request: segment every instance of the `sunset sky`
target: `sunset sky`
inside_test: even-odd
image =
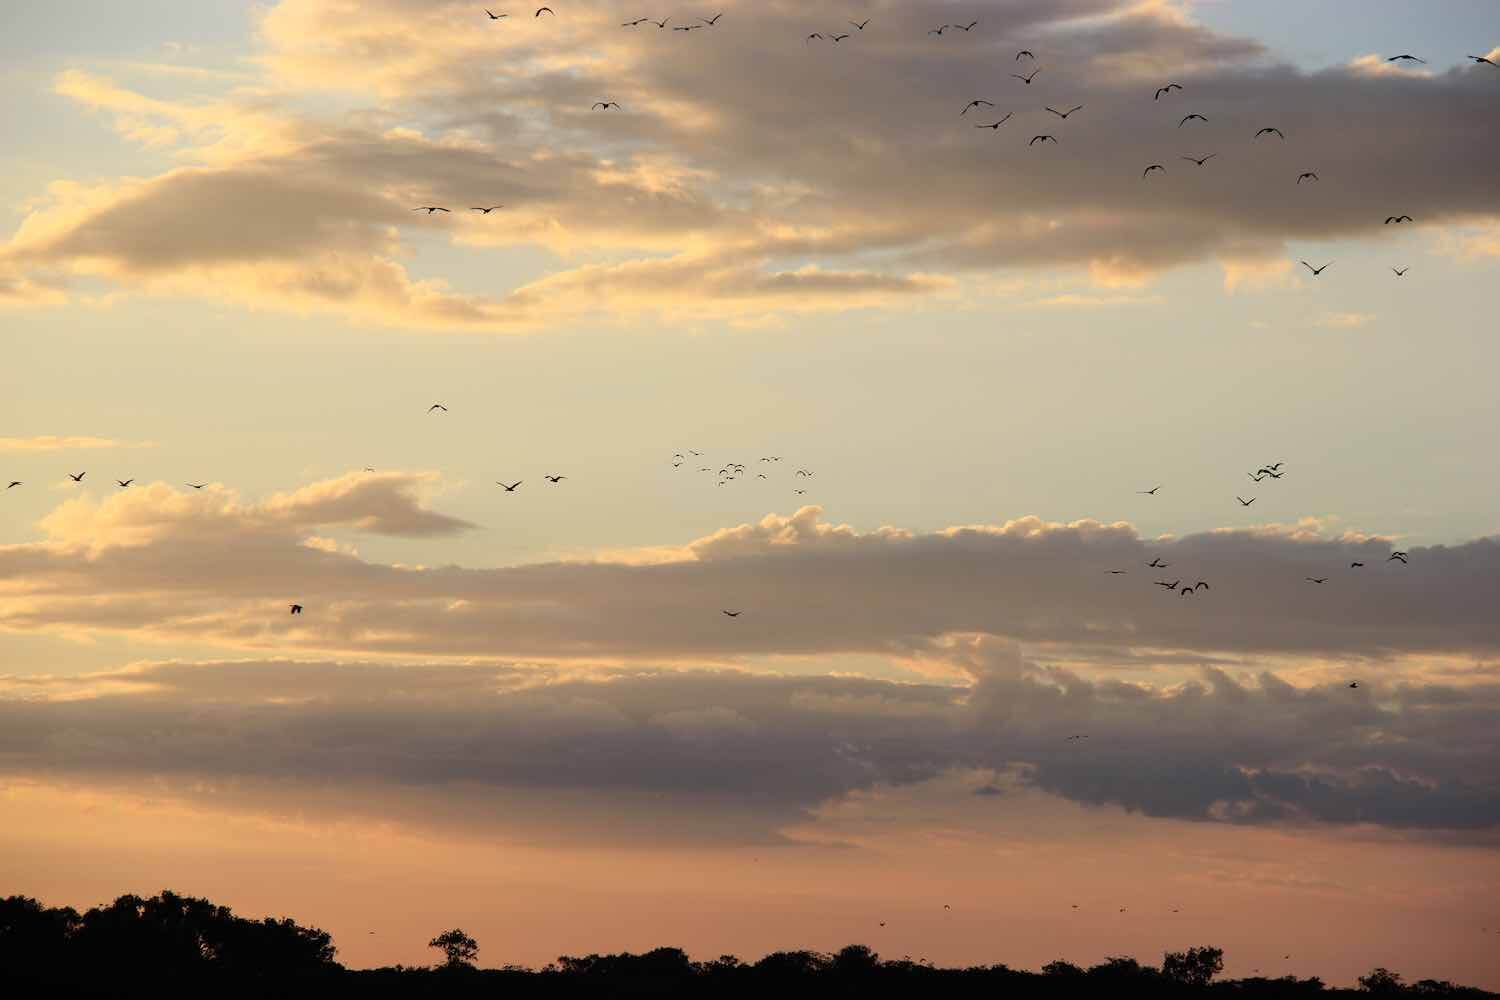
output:
[[[347,965],[432,962],[426,939],[457,923],[480,940],[482,965],[676,944],[698,958],[865,943],[887,956],[1028,967],[1217,944],[1232,975],[1316,975],[1344,984],[1376,965],[1500,989],[1500,336],[1500,68],[1500,9],[1492,0],[848,0],[723,0],[704,10],[558,0],[555,13],[441,0],[7,0],[0,8],[0,322],[6,357],[1,415],[0,567],[0,890],[76,906],[167,888],[329,929]],[[1189,597],[1153,583],[1209,583]]]

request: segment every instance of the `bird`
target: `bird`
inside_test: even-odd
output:
[[[1048,106],[1045,106],[1045,110],[1059,116],[1060,118],[1065,119],[1071,114],[1083,108],[1082,104],[1071,108],[1066,111],[1059,111]]]
[[[1171,565],[1161,561],[1159,557],[1154,557],[1151,563],[1147,564],[1150,568],[1165,568]]]
[[[810,471],[803,469],[799,469],[795,471],[795,476],[802,477],[810,477],[813,475]]]
[[[973,20],[968,25],[956,24],[951,26],[956,27],[967,32],[971,31],[977,24],[977,20]]]
[[[1306,180],[1318,181],[1319,177],[1315,172],[1307,171],[1299,174],[1297,178],[1297,183],[1299,184]]]
[[[133,479],[122,480],[116,480],[117,486],[120,488],[127,488],[135,481]]]
[[[740,611],[736,611],[722,610],[721,613],[726,616],[733,618],[738,617],[744,612]]]
[[[86,472],[82,472],[76,475],[72,474],[68,474],[69,478],[76,483],[82,481],[86,474]]]
[[[830,35],[830,39],[836,43],[850,37],[850,33],[839,33]]]
[[[1105,571],[1108,575],[1120,575],[1125,574],[1129,571],[1121,570],[1117,570],[1113,569]]]
[[[1331,261],[1327,264],[1315,268],[1304,259],[1300,262],[1305,266],[1316,276],[1320,275],[1327,267],[1331,265]]]
[[[928,34],[930,35],[935,34],[940,36],[950,25],[945,24],[935,29],[929,29]]]
[[[498,15],[493,13],[486,9],[485,12],[491,20],[497,20],[508,17],[510,15],[503,13]]]
[[[1035,135],[1028,143],[1028,147],[1040,141],[1044,143],[1049,140],[1056,144],[1057,142],[1056,138],[1051,135]]]
[[[602,101],[594,103],[591,109],[608,109],[612,107],[616,109],[620,109],[618,102],[610,101]]]
[[[190,484],[184,484],[196,490],[200,490],[206,487],[207,484]]]
[[[488,215],[493,211],[503,208],[504,204],[485,207],[471,207],[471,211],[476,211]]]
[[[523,481],[517,481],[516,483],[508,485],[496,480],[496,485],[501,485],[506,492],[514,492],[521,483]]]
[[[533,16],[539,18],[544,12],[555,17],[555,13],[549,6],[544,6],[537,9],[537,10]]]
[[[1391,269],[1397,277],[1402,277],[1409,269],[1409,265],[1408,267],[1398,268],[1392,267]]]
[[[1387,559],[1388,562],[1394,560],[1402,562],[1403,564],[1407,564],[1406,553],[1393,552]]]
[[[674,26],[673,30],[676,31],[689,32],[689,31],[703,28],[705,26],[700,24],[701,25]]]
[[[1386,218],[1384,224],[1396,224],[1413,221],[1412,217],[1408,215],[1401,215],[1397,216],[1390,216]]]
[[[1193,113],[1183,117],[1179,123],[1179,128],[1191,120],[1199,120],[1206,123],[1208,120],[1204,115]]]
[[[1171,91],[1184,89],[1180,84],[1173,83],[1169,83],[1159,88],[1155,92],[1154,100],[1159,100],[1163,94],[1170,95]]]
[[[1236,498],[1243,506],[1247,507],[1251,505],[1258,498],[1251,498],[1248,500],[1236,496]]]
[[[979,106],[995,107],[994,103],[984,99],[974,99],[967,104],[961,112],[961,115],[965,115],[969,109]]]
[[[1396,557],[1403,558],[1403,559],[1409,555],[1408,551],[1404,550],[1397,550],[1392,552],[1392,556]]]
[[[1263,474],[1253,473],[1246,473],[1254,482],[1258,483],[1267,477]]]
[[[1256,138],[1266,134],[1274,134],[1284,140],[1286,138],[1279,128],[1273,127],[1266,127],[1259,129],[1255,135]]]
[[[1363,568],[1365,564],[1362,562],[1356,561],[1352,561],[1349,568]]]
[[[1309,582],[1312,582],[1316,584],[1322,584],[1326,583],[1327,578],[1317,578],[1308,577],[1304,578]]]
[[[1195,592],[1198,588],[1207,589],[1211,589],[1208,583],[1200,580],[1192,588]]]
[[[805,40],[805,44],[810,43],[811,40],[816,39],[823,39],[824,37],[821,33],[813,32],[808,35]]]
[[[1176,590],[1181,583],[1181,579],[1179,579],[1170,583],[1163,581],[1155,581],[1155,584],[1169,590]]]
[[[1143,491],[1136,491],[1137,494],[1144,495],[1154,495],[1162,487],[1158,486],[1149,490]]]
[[[1042,70],[1039,66],[1038,68],[1033,70],[1029,75],[1023,75],[1014,73],[1010,74],[1013,78],[1021,79],[1025,84],[1029,85],[1037,74]]]
[[[1359,686],[1357,681],[1353,681],[1347,686],[1351,689],[1357,689]]]
[[[659,21],[648,18],[646,20],[656,25],[660,29],[664,29],[669,21],[671,16],[668,16]]]
[[[1067,737],[1065,741],[1071,741],[1089,738],[1087,734],[1075,734]],[[1075,904],[1074,908],[1077,908]]]
[[[1190,596],[1196,593],[1195,588],[1183,586],[1180,591],[1180,596]]]
[[[1277,463],[1271,464],[1264,467],[1265,470],[1273,473],[1277,471],[1284,462],[1279,460]]]
[[[1466,55],[1466,57],[1472,60],[1477,64],[1485,64],[1490,65],[1493,67],[1497,65],[1490,58],[1471,55]]]
[[[716,26],[716,22],[723,16],[722,12],[711,18],[700,18],[707,26],[711,27]]]
[[[649,21],[650,19],[645,17],[641,17],[627,22],[623,22],[621,26],[628,27],[636,27],[641,23]]]
[[[1263,476],[1277,479],[1283,478],[1284,474],[1280,474],[1268,469],[1262,471]]]
[[[290,604],[290,614],[295,615],[301,614],[303,611],[303,606],[299,604]]]
[[[795,495],[805,495],[806,491],[805,489],[794,490]]]
[[[1034,61],[1036,57],[1035,57],[1034,53],[1029,50],[1024,49],[1017,52],[1013,61],[1019,61],[1024,56],[1033,60]]]
[[[861,31],[867,26],[871,19],[867,18],[862,22],[849,21],[847,22]]]
[[[1158,170],[1164,172],[1164,166],[1160,164],[1153,164],[1144,169],[1142,176],[1144,179],[1153,170]]]
[[[1213,158],[1216,154],[1212,153],[1200,158],[1185,155],[1179,158],[1196,164],[1201,167],[1206,163],[1207,159]]]
[[[975,125],[976,128],[996,130],[1012,117],[1013,113],[1007,113],[1004,117],[997,121],[992,123]]]
[[[764,479],[768,477],[764,474],[757,474],[757,478],[761,478]]]
[[[441,410],[444,412],[448,412],[448,408],[444,405],[440,403],[435,403],[429,407],[428,414],[435,410]]]
[[[1426,64],[1426,60],[1420,58],[1410,54],[1403,54],[1394,56],[1388,58],[1387,62],[1409,61]]]
[[[418,206],[412,210],[415,211],[427,211],[429,215],[430,215],[438,211],[441,211],[446,213],[450,211],[448,208],[437,206]]]
[[[12,481],[7,485],[7,490],[24,484],[23,481]]]
[[[558,483],[567,477],[563,475],[544,475],[544,479],[554,484]]]

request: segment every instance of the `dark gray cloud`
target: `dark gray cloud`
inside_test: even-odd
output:
[[[1025,662],[1014,645],[983,639],[954,652],[971,681],[961,686],[915,685],[846,677],[783,677],[728,671],[611,670],[585,679],[548,668],[505,666],[392,666],[314,662],[163,663],[76,680],[8,678],[0,707],[0,758],[7,772],[72,777],[164,777],[179,781],[342,784],[451,793],[462,802],[503,790],[594,797],[602,811],[613,797],[660,797],[687,811],[732,808],[750,836],[761,836],[852,790],[925,781],[959,768],[1015,773],[1023,783],[1080,803],[1116,805],[1152,816],[1239,823],[1361,823],[1412,830],[1488,832],[1500,825],[1500,743],[1493,736],[1500,713],[1500,685],[1448,686],[1406,682],[1293,686],[1267,671],[1237,679],[1211,668],[1181,686],[1155,687],[1102,682]]]

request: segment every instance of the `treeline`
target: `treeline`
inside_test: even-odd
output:
[[[129,895],[81,914],[72,908],[52,908],[20,895],[0,900],[0,997],[228,996],[283,997],[576,997],[665,996],[759,997],[780,994],[1042,998],[1146,996],[1291,997],[1394,996],[1498,998],[1491,992],[1428,979],[1407,985],[1398,974],[1379,968],[1361,980],[1359,990],[1329,989],[1317,978],[1219,980],[1224,953],[1208,947],[1167,954],[1158,968],[1121,956],[1087,968],[1058,960],[1033,973],[997,965],[950,969],[908,959],[884,960],[864,945],[851,945],[833,954],[805,951],[776,952],[750,964],[731,956],[695,963],[681,949],[661,948],[642,954],[564,956],[542,969],[477,967],[479,943],[456,927],[428,942],[442,957],[434,966],[348,970],[339,964],[330,934],[283,919],[248,920],[206,900],[164,892],[148,899]]]

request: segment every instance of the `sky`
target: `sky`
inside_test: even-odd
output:
[[[18,3],[0,11],[0,324],[7,360],[1,416],[0,635],[0,889],[77,906],[166,887],[331,930],[348,965],[428,962],[424,941],[455,923],[477,936],[486,965],[673,944],[700,958],[862,942],[887,955],[1030,966],[1215,944],[1233,975],[1297,973],[1346,984],[1375,965],[1498,988],[1500,852],[1500,474],[1490,289],[1500,277],[1500,68],[1500,16],[1492,3],[1007,0],[748,4],[660,13],[609,2],[553,4],[555,16],[429,0]]]

